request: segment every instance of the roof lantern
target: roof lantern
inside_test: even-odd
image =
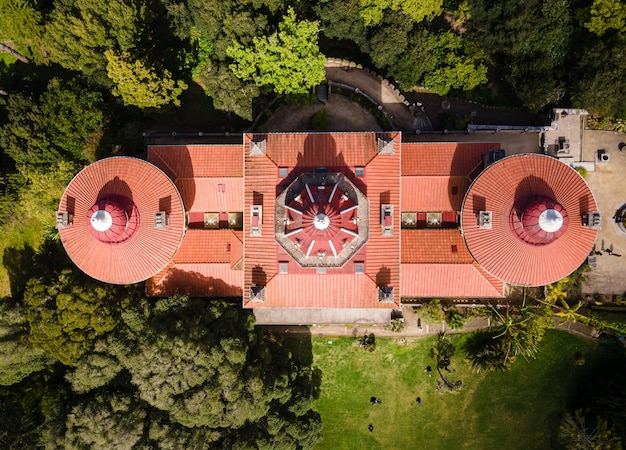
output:
[[[139,214],[137,208],[131,200],[121,195],[113,195],[98,201],[88,210],[87,215],[88,229],[95,238],[102,242],[113,244],[117,243],[121,243],[132,237],[135,233],[139,226]]]
[[[275,206],[275,217],[280,220],[276,223],[275,236],[278,243],[303,267],[341,267],[364,245],[368,237],[369,201],[342,173],[307,173],[301,175],[288,186],[277,198]]]
[[[560,237],[566,232],[569,221],[569,217],[564,207],[550,198],[542,196],[533,196],[530,198],[524,199],[511,209],[509,222],[512,230],[519,238],[528,243],[534,245],[545,245],[551,243]]]

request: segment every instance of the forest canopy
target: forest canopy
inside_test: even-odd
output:
[[[539,114],[555,106],[581,108],[610,120],[626,122],[626,7],[621,0],[307,0],[292,2],[285,0],[0,0],[0,248],[4,262],[0,272],[0,397],[5,415],[1,419],[0,446],[11,448],[87,448],[197,448],[209,444],[216,448],[310,449],[320,439],[320,418],[310,407],[318,392],[320,375],[312,367],[311,346],[257,330],[250,314],[224,302],[178,297],[148,300],[133,286],[108,286],[83,276],[67,261],[54,226],[54,213],[66,185],[83,166],[102,157],[142,153],[144,131],[199,126],[222,132],[241,131],[276,102],[308,101],[313,87],[323,81],[326,57],[348,58],[386,78],[403,90],[472,100],[480,103],[521,107]],[[491,350],[496,355],[509,348],[496,343]],[[536,320],[525,324],[541,334]]]

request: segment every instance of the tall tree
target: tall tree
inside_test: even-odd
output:
[[[77,449],[92,448],[128,450],[137,449],[144,434],[144,423],[146,415],[146,411],[139,402],[132,397],[119,393],[99,393],[90,398],[86,398],[73,407],[71,413],[67,416],[64,440],[64,449]]]
[[[403,0],[359,0],[360,10],[360,15],[364,20],[366,26],[376,25],[381,22],[385,9],[390,9],[396,11],[400,11],[411,18],[414,22],[419,22],[432,19],[442,11],[443,5],[443,0],[429,0],[425,1]]]
[[[163,69],[161,74],[157,74],[155,70],[146,66],[144,62],[137,60],[133,60],[130,54],[126,52],[120,54],[107,49],[104,53],[108,62],[107,67],[107,74],[114,84],[113,94],[121,97],[125,104],[145,108],[151,107],[156,108],[169,104],[180,105],[179,97],[183,90],[187,90],[187,84],[180,80],[175,81],[169,71]]]
[[[515,94],[524,105],[534,110],[540,110],[547,105],[556,103],[566,94],[564,80],[567,74],[565,68],[566,58],[574,31],[571,18],[572,12],[568,1],[554,0],[515,0],[504,2],[493,0],[472,0],[471,18],[468,22],[468,32],[464,37],[475,42],[487,53],[491,64],[501,75],[502,79],[511,87]]]
[[[43,15],[36,1],[34,0],[0,0],[0,40],[7,40],[12,41],[20,53],[34,59],[37,62],[42,62],[45,58],[45,50],[43,47],[44,23]]]
[[[423,86],[432,90],[440,95],[446,95],[452,91],[468,91],[487,81],[487,70],[484,53],[474,45],[462,37],[451,32],[432,33],[426,30],[421,30],[409,37],[406,53],[389,67],[389,71],[403,88],[409,89],[415,86]]]
[[[70,269],[65,269],[57,276],[50,279],[38,278],[29,281],[23,297],[27,307],[27,316],[30,324],[31,340],[35,346],[45,350],[64,364],[71,365],[93,348],[95,337],[108,333],[115,328],[119,320],[120,309],[129,299],[124,297],[124,291],[120,288],[102,284]]]
[[[227,49],[227,53],[235,62],[229,66],[237,77],[245,81],[250,80],[255,82],[259,86],[271,86],[276,93],[283,94],[298,94],[308,92],[311,87],[317,85],[323,80],[325,75],[324,70],[325,57],[320,52],[318,44],[319,23],[303,20],[298,22],[293,8],[289,8],[279,25],[278,32],[269,36],[255,37],[251,46],[245,47],[236,41]]]
[[[141,45],[141,39],[149,20],[150,10],[144,0],[111,0],[106,3],[90,0],[59,0],[55,5],[46,28],[46,41],[50,51],[50,60],[68,69],[79,71],[87,75],[98,76],[98,81],[106,82],[105,71],[107,62],[104,52],[110,50],[125,52],[131,51]]]
[[[17,166],[23,166],[49,169],[50,165],[65,161],[83,162],[86,158],[84,151],[86,138],[103,124],[103,101],[100,93],[85,88],[76,81],[65,82],[54,77],[48,84],[44,93],[37,97],[20,94],[11,95],[8,99],[6,107],[7,121],[0,129],[0,145],[6,154],[14,160]]]
[[[52,365],[56,361],[43,350],[35,348],[29,340],[29,327],[25,312],[19,303],[13,303],[5,299],[0,307],[0,385],[5,386],[13,385],[21,381],[32,373],[40,371]]]
[[[611,30],[616,31],[621,34],[626,33],[626,6],[621,0],[594,0],[589,13],[589,18],[585,25],[588,30],[600,37]]]
[[[593,428],[586,423],[586,419],[582,410],[578,409],[573,414],[567,413],[561,422],[560,429],[560,437],[568,450],[622,450],[621,440],[609,426],[606,419],[598,417]]]

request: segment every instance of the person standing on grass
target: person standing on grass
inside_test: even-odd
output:
[[[416,403],[419,405],[417,406],[421,406],[422,405],[421,398],[422,397],[417,397],[416,399]]]

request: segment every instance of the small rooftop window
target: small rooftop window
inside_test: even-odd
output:
[[[364,264],[361,262],[355,262],[355,266],[354,264],[356,274],[363,274],[364,272]]]
[[[288,272],[288,266],[289,266],[288,262],[280,262],[279,265],[279,273],[282,274],[287,274]]]
[[[364,167],[356,167],[355,170],[355,175],[358,177],[363,177],[364,175]]]
[[[282,178],[284,178],[288,176],[288,168],[284,167],[280,167],[279,170],[279,176]]]

